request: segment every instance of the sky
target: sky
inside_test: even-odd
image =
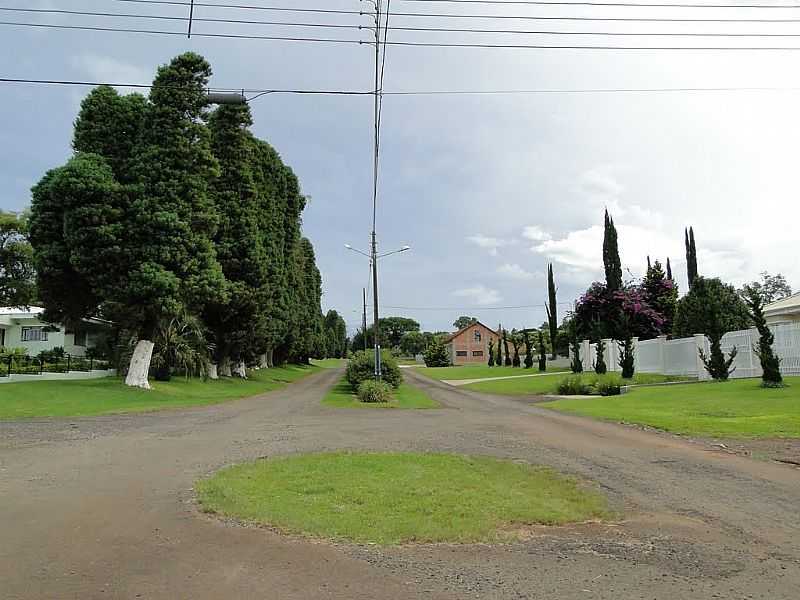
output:
[[[543,93],[390,95],[384,97],[377,227],[380,252],[410,245],[412,250],[379,262],[381,316],[400,315],[417,319],[424,330],[450,330],[457,316],[467,314],[511,329],[543,323],[547,264],[553,262],[563,314],[593,281],[602,279],[602,223],[606,207],[616,221],[625,279],[642,277],[647,258],[671,260],[680,288],[685,291],[684,227],[695,227],[700,272],[738,285],[756,279],[761,271],[784,273],[792,285],[800,286],[800,263],[797,259],[800,116],[800,51],[630,50],[430,47],[387,46],[384,91],[547,91]],[[160,64],[189,49],[203,54],[215,69],[211,85],[224,88],[372,90],[374,52],[368,44],[333,44],[0,26],[0,77],[147,84]],[[339,310],[352,332],[360,323],[362,288],[369,284],[367,259],[344,248],[344,243],[367,250],[372,216],[372,100],[369,96],[271,95],[252,100],[255,134],[271,143],[297,174],[310,201],[303,217],[305,234],[313,241],[323,278],[323,308]],[[30,186],[69,157],[72,125],[87,87],[0,84],[0,209],[21,210],[30,203]],[[668,8],[494,5],[434,1],[392,0],[391,12],[614,18],[800,18],[800,9]],[[800,33],[800,23],[718,23],[545,21],[391,16],[390,26],[407,26],[645,33]],[[689,46],[800,46],[800,38],[710,38],[659,36],[582,36],[414,32],[389,30],[389,41],[542,45]],[[1,7],[187,17],[187,6],[118,0],[3,0]],[[0,21],[7,22],[184,31],[185,21],[0,11]],[[197,5],[195,17],[369,26],[368,16],[223,9]],[[194,23],[194,32],[369,40],[368,31],[205,22]],[[207,0],[201,4],[245,4],[249,6],[368,11],[370,0]],[[651,91],[597,92],[612,89]]]

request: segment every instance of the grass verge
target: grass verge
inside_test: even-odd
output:
[[[359,401],[348,382],[342,378],[326,395],[322,401],[323,405],[339,408],[386,408],[423,409],[436,408],[440,405],[421,390],[405,383],[401,384],[399,389],[393,391],[393,401],[388,403],[364,403]]]
[[[315,359],[311,360],[312,365],[322,368],[333,369],[346,366],[347,362],[347,359],[328,358],[319,360]]]
[[[269,459],[227,468],[195,486],[204,511],[273,526],[285,532],[364,543],[392,544],[410,542],[483,542],[515,539],[514,530],[526,525],[543,524],[555,525],[609,517],[610,513],[604,497],[547,468],[482,457],[469,457],[444,454],[378,453],[328,453]]]
[[[760,379],[742,379],[719,383],[714,382],[635,389],[623,396],[586,399],[563,399],[541,405],[556,410],[607,420],[645,425],[684,435],[741,438],[800,438],[800,377],[787,378],[788,387],[779,389],[760,388]]]
[[[488,365],[474,365],[450,367],[426,367],[420,368],[417,372],[421,373],[433,379],[440,380],[458,380],[527,375],[535,375],[539,373],[536,363],[533,368],[529,369],[509,367],[488,367]],[[564,373],[569,371],[566,369],[548,366],[546,373]]]
[[[570,373],[559,373],[540,377],[512,379],[474,383],[464,386],[465,389],[481,392],[504,395],[521,396],[556,394],[558,383]],[[680,381],[688,379],[679,377],[656,374],[637,373],[632,380],[622,380],[622,385],[663,383],[671,381]],[[580,377],[590,383],[600,377],[593,373],[585,373]]]
[[[109,378],[89,380],[24,382],[0,384],[0,419],[8,420],[43,417],[67,417],[150,411],[213,404],[255,395],[279,389],[290,383],[317,371],[317,367],[311,366],[292,365],[251,371],[247,381],[227,378],[215,381],[177,377],[168,382],[151,381],[152,390],[148,391],[124,386],[120,378]]]

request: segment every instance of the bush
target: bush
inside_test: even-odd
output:
[[[451,366],[450,357],[444,344],[438,339],[434,339],[427,347],[424,353],[424,360],[427,367],[446,367]]]
[[[594,384],[594,388],[595,392],[602,396],[612,396],[621,394],[622,381],[620,377],[616,375],[609,375],[604,377],[599,377]]]
[[[589,395],[592,391],[591,386],[579,375],[572,375],[562,379],[558,384],[557,389],[558,395]]]
[[[368,351],[360,351],[351,355],[348,363],[345,377],[355,392],[358,390],[362,382],[369,380],[374,380],[375,363],[374,362],[374,351],[370,350]],[[390,352],[384,350],[381,354],[381,362],[382,380],[396,389],[402,382],[402,375],[396,360],[392,357]]]
[[[390,401],[391,397],[391,386],[382,381],[366,380],[359,385],[357,394],[360,401],[366,403],[386,403]]]
[[[65,361],[65,352],[63,347],[54,347],[53,349],[41,351],[37,356],[38,359],[43,360],[47,363],[59,363]]]

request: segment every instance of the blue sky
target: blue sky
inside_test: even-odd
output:
[[[554,261],[561,301],[569,303],[601,274],[602,213],[608,206],[618,224],[624,266],[632,277],[641,276],[647,255],[671,258],[680,283],[684,283],[683,226],[695,225],[701,273],[739,283],[754,279],[760,271],[782,272],[800,286],[796,244],[799,218],[797,151],[800,91],[565,93],[501,95],[386,96],[378,225],[381,250],[409,244],[414,250],[381,262],[382,313],[415,317],[429,330],[448,329],[458,314],[475,314],[488,323],[517,327],[542,323],[546,264]],[[500,90],[609,88],[800,87],[796,52],[753,52],[521,50],[389,47],[385,86],[387,90]],[[149,84],[156,67],[186,49],[203,53],[216,72],[212,84],[220,87],[370,89],[372,61],[369,47],[30,29],[0,26],[0,77],[93,80]],[[359,324],[361,288],[368,283],[367,263],[342,245],[367,248],[371,214],[371,99],[367,97],[266,96],[252,102],[256,134],[272,143],[297,173],[311,201],[304,215],[304,229],[315,245],[324,280],[324,307],[339,309],[352,329]],[[68,158],[72,124],[85,88],[0,84],[0,201],[3,209],[20,210],[29,203],[29,189],[44,172]],[[184,15],[183,7],[126,5],[108,0],[15,1],[8,6]],[[7,21],[120,26],[120,20],[71,16],[3,14]],[[248,4],[360,9],[357,0],[252,1]],[[194,30],[287,35],[276,28],[202,23]],[[623,9],[544,8],[530,14],[622,14]],[[181,24],[132,21],[127,26],[177,30]],[[313,17],[316,22],[359,23],[358,16]],[[231,12],[198,7],[197,15],[231,17]],[[687,40],[647,38],[641,43],[682,44]],[[424,8],[397,0],[395,10]],[[499,7],[496,12],[525,12],[525,7]],[[723,16],[751,16],[753,11],[734,10]],[[392,33],[395,39],[423,39],[412,34]],[[500,309],[520,305],[537,305],[531,309]],[[312,18],[280,15],[282,21]],[[469,40],[497,41],[497,35]],[[508,28],[532,25],[510,21]],[[751,24],[738,30],[765,30]],[[658,24],[638,27],[656,32]],[[684,14],[666,10],[657,15]]]

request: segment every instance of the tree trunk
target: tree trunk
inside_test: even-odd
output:
[[[148,380],[148,376],[154,345],[153,341],[145,340],[139,340],[135,348],[131,359],[127,376],[125,382],[126,386],[137,387],[144,389],[151,389]]]
[[[243,379],[247,379],[246,366],[245,361],[240,361],[233,367],[233,375]]]
[[[267,363],[269,368],[274,368],[274,351],[271,347],[267,352],[266,354],[267,358]]]
[[[208,378],[212,380],[219,380],[218,369],[218,364],[209,362],[207,365],[207,370]]]
[[[220,377],[230,377],[232,376],[230,360],[225,356],[220,362],[218,366],[218,373]]]
[[[259,367],[262,368],[268,368],[270,367],[267,353],[265,353],[259,356]]]

